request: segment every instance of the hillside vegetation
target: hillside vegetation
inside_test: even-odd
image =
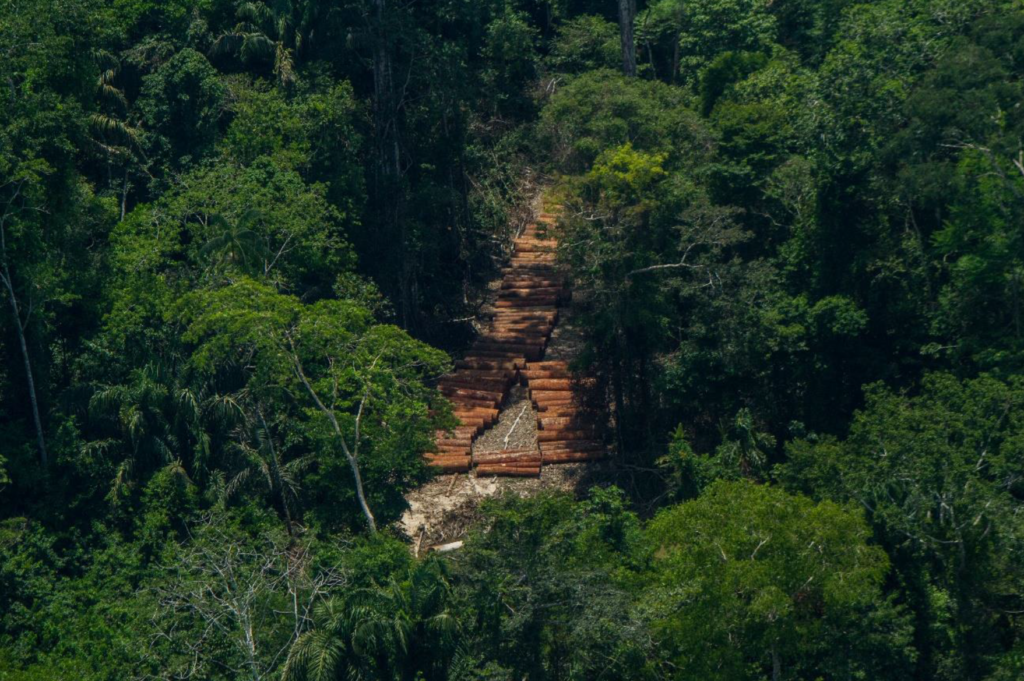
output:
[[[1015,681],[1024,674],[1024,8],[1010,0],[0,0],[0,681],[242,680],[828,680]],[[479,315],[539,194],[557,215],[557,263],[571,285],[578,351],[570,367],[608,418],[594,447],[610,454],[600,483],[576,494],[507,495],[486,501],[461,550],[417,556],[397,527],[409,493],[438,475],[423,458],[458,420],[437,382],[473,344]]]

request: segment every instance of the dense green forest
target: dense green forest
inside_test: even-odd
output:
[[[0,681],[164,679],[267,680],[901,679],[1013,681],[1024,673],[1024,5],[1007,0],[0,0]],[[408,492],[432,478],[421,457],[452,413],[434,386],[474,336],[470,323],[508,252],[516,220],[541,190],[561,207],[559,257],[571,277],[584,345],[574,365],[609,412],[607,439],[615,454],[607,480],[580,494],[510,495],[487,502],[461,550],[416,557],[395,528]]]

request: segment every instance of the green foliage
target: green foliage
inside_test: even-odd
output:
[[[854,659],[845,651],[831,649],[825,641],[840,633],[849,637],[856,622],[880,600],[880,586],[889,564],[882,549],[865,544],[871,533],[858,512],[827,502],[816,504],[805,498],[791,496],[778,489],[741,482],[712,484],[700,498],[659,514],[646,533],[654,551],[651,580],[643,599],[669,657],[682,675],[706,678],[764,678],[773,667],[776,675],[797,661],[806,675],[853,667],[858,674],[876,672],[890,654],[885,650],[860,650]]]
[[[632,590],[631,564],[642,559],[640,525],[635,515],[626,509],[620,491],[595,489],[587,502],[574,504],[565,496],[539,495],[526,500],[508,497],[486,507],[487,519],[454,565],[460,584],[460,603],[468,614],[467,659],[481,669],[485,660],[492,661],[486,673],[479,676],[455,667],[455,678],[550,678],[558,676],[582,680],[604,672],[615,678],[651,678],[653,661],[644,660],[652,646],[629,603]]]
[[[186,47],[144,79],[140,99],[140,107],[146,124],[155,134],[149,154],[163,158],[169,169],[183,167],[204,157],[213,146],[220,126],[225,90],[215,70],[203,55]]]
[[[649,14],[643,17],[641,26],[643,39],[660,42],[671,55],[669,70],[670,80],[680,79],[684,84],[695,85],[702,78],[710,64],[723,53],[733,50],[756,52],[764,50],[774,42],[777,31],[775,19],[768,10],[771,4],[762,0],[658,0],[651,4]]]
[[[779,473],[787,484],[833,498],[854,501],[865,508],[883,543],[892,553],[908,601],[920,603],[924,624],[919,634],[931,674],[937,678],[983,678],[992,656],[997,654],[991,635],[999,617],[982,604],[1002,602],[1019,594],[1022,575],[1013,557],[1021,551],[1019,484],[1021,477],[1019,403],[1023,395],[1018,380],[1008,384],[985,376],[964,383],[945,373],[928,376],[919,397],[906,397],[877,386],[869,388],[865,410],[856,416],[845,442],[793,443],[789,462]],[[934,603],[937,598],[947,604],[940,608]],[[968,624],[962,631],[953,622]]]
[[[583,15],[566,20],[558,26],[558,34],[551,47],[546,63],[551,70],[558,73],[577,74],[600,69],[615,69],[619,63],[621,58],[618,42],[618,29],[616,25],[599,16]]]
[[[688,97],[676,89],[657,82],[629,79],[608,70],[598,70],[580,75],[558,90],[541,113],[539,124],[540,141],[562,171],[586,170],[602,151],[628,143],[640,151],[650,152],[701,153],[709,143],[708,134],[695,115],[686,108]]]
[[[634,26],[640,77],[621,76],[616,4],[591,0],[448,0],[434,3],[193,0],[0,0],[0,679],[131,678],[630,679],[698,678],[1007,680],[1021,677],[1021,364],[1024,16],[1010,0],[661,0],[639,4]],[[471,324],[544,176],[554,176],[548,202],[562,204],[558,255],[573,282],[575,369],[590,380],[582,402],[602,414],[614,465],[581,478],[622,484],[569,495],[503,496],[484,506],[459,551],[417,559],[391,531],[410,489],[429,478],[420,456],[453,420],[432,384],[476,332]]]
[[[427,475],[420,455],[431,448],[434,431],[445,425],[443,400],[424,381],[442,374],[447,364],[447,355],[416,341],[395,326],[374,324],[371,314],[353,301],[325,300],[309,305],[252,280],[241,280],[233,285],[187,298],[180,309],[188,328],[184,337],[199,344],[192,360],[201,372],[214,373],[229,365],[243,367],[244,392],[271,405],[289,396],[298,402],[296,432],[313,449],[316,468],[307,481],[320,509],[321,521],[334,528],[342,520],[350,521],[353,496],[364,504],[361,478],[366,480],[368,506],[362,510],[372,525],[371,508],[386,522],[395,518],[404,506],[403,492]]]
[[[438,559],[426,559],[383,573],[371,583],[351,590],[343,596],[330,597],[318,604],[315,611],[313,628],[300,637],[291,649],[282,674],[285,679],[316,681],[348,676],[370,679],[397,679],[433,677],[442,673],[452,656],[460,630],[460,622],[453,608],[451,588],[445,564]]]

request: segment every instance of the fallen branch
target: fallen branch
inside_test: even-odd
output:
[[[521,411],[512,425],[509,431],[505,436],[503,444],[504,448],[508,448],[509,439],[520,421],[522,416],[530,405],[528,401]]]

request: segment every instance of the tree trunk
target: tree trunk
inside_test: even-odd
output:
[[[48,462],[48,457],[40,414],[33,372],[23,323],[14,289],[10,271],[6,262],[6,250],[4,247],[3,282],[7,292],[22,355],[30,404],[37,438],[37,447],[39,452],[41,465],[46,468]]]
[[[781,681],[782,677],[781,664],[781,660],[777,650],[777,644],[773,643],[771,648],[772,664],[772,681]]]
[[[286,530],[289,537],[293,537],[293,521],[287,498],[287,494],[281,474],[276,449],[273,444],[272,436],[261,409],[257,406],[256,410],[266,438],[271,457],[271,472],[273,479],[273,484],[278,495],[279,501],[282,507],[282,512],[285,517]]]
[[[369,507],[364,494],[363,485],[356,455],[358,450],[354,452],[349,449],[333,409],[327,407],[319,397],[306,376],[300,360],[292,345],[293,360],[295,372],[317,407],[328,419],[342,448],[351,469],[358,502],[372,534],[376,534],[377,530],[375,519]],[[358,448],[358,419],[357,417],[356,446]]]
[[[402,326],[409,329],[411,311],[410,288],[410,269],[407,257],[407,238],[404,216],[404,191],[401,181],[401,148],[399,130],[399,103],[396,99],[391,49],[391,40],[387,24],[387,0],[373,0],[374,15],[373,22],[373,66],[375,135],[377,160],[377,205],[383,212],[383,220],[388,236],[388,250],[397,262],[393,261],[397,284],[397,290]]]
[[[672,66],[671,83],[675,84],[678,80],[680,64],[680,41],[679,36],[675,36],[674,43]]]
[[[636,53],[634,41],[633,26],[636,10],[636,0],[618,0],[618,5],[623,71],[626,76],[634,77],[637,73]]]
[[[363,484],[361,479],[361,475],[356,458],[346,453],[347,458],[353,475],[357,497],[360,506],[369,527],[371,534],[376,534],[377,530],[375,519],[369,507],[364,494]]]

